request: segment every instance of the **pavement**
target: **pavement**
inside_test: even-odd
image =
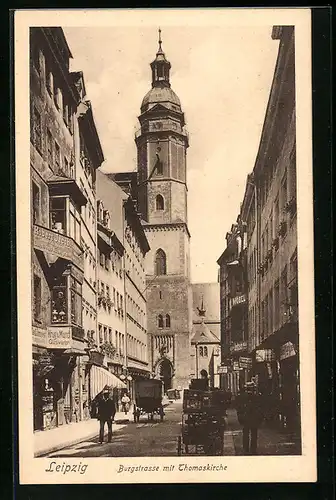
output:
[[[153,421],[149,421],[146,415],[140,416],[140,423],[134,423],[132,409],[127,416],[121,412],[117,413],[112,427],[113,433],[111,444],[106,442],[100,445],[98,437],[99,425],[96,419],[67,425],[52,430],[35,433],[35,456],[62,457],[120,457],[161,456],[177,456],[177,442],[181,432],[182,400],[165,402],[165,417],[161,423],[159,416],[155,416]],[[300,454],[300,447],[297,438],[287,433],[276,431],[265,424],[258,430],[258,455],[293,455]],[[224,433],[224,456],[240,456],[244,455],[242,443],[242,429],[238,421],[235,409],[228,409],[227,427]],[[195,453],[194,449],[189,449],[191,455]]]
[[[52,453],[68,447],[74,446],[86,440],[97,438],[98,441],[99,429],[99,421],[95,418],[78,422],[74,422],[57,427],[49,430],[41,431],[36,431],[34,434],[34,456],[39,457],[48,456]],[[133,422],[133,408],[132,405],[126,415],[124,412],[118,411],[115,416],[113,426],[113,432],[118,432],[131,422]],[[167,400],[163,400],[163,406],[166,407],[171,403]]]
[[[262,456],[289,455],[301,455],[301,450],[300,441],[297,435],[271,428],[265,421],[262,426],[258,429],[257,454]],[[225,454],[241,456],[245,454],[243,449],[242,428],[238,421],[236,411],[235,409],[229,409],[227,412],[228,416],[227,421],[228,424],[225,433],[225,437],[227,445]]]

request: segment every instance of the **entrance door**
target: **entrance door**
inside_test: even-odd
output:
[[[166,391],[172,388],[172,374],[173,376],[172,370],[172,366],[169,360],[167,359],[163,359],[159,367],[159,374],[160,378],[163,382],[164,389],[164,393],[168,392]]]

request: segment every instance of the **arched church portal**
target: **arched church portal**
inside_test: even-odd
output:
[[[157,374],[159,379],[162,380],[164,388],[164,392],[165,394],[168,390],[172,388],[173,371],[173,367],[171,363],[167,358],[164,358],[158,363],[157,368]]]

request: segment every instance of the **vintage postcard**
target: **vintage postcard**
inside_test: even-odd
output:
[[[312,164],[311,9],[208,9],[86,10],[18,10],[15,14],[15,92],[18,298],[19,478],[20,484],[89,483],[316,482],[316,438]]]

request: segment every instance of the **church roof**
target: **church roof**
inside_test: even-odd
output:
[[[193,323],[193,332],[194,334],[191,341],[192,344],[201,343],[207,344],[212,343],[219,343],[219,339],[210,329],[207,324],[203,321],[202,322],[197,324]]]
[[[147,109],[152,108],[155,104],[162,103],[174,104],[174,105],[179,107],[179,112],[181,109],[181,105],[180,100],[174,91],[169,87],[152,87],[149,91],[145,96],[142,102],[141,106],[141,110],[144,111]]]

